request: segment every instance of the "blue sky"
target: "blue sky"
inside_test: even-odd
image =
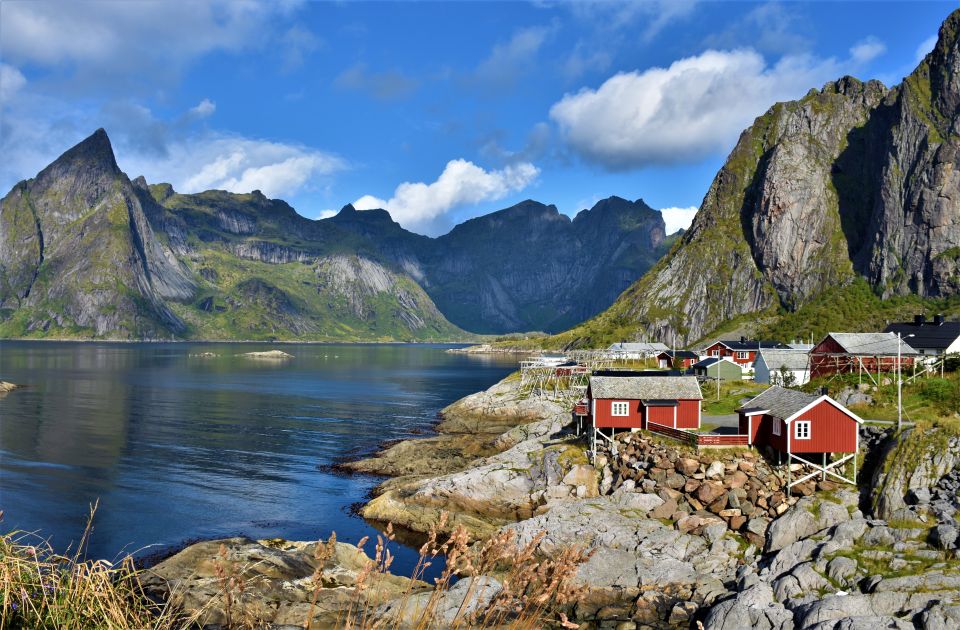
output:
[[[642,199],[665,213],[670,229],[687,224],[741,130],[776,101],[791,99],[844,74],[896,84],[933,45],[939,25],[955,2],[752,3],[744,2],[509,2],[408,3],[209,0],[199,2],[2,0],[0,10],[0,188],[5,192],[101,125],[110,133],[121,169],[154,182],[169,181],[182,193],[218,187],[242,193],[254,189],[287,200],[304,216],[315,219],[354,201],[362,208],[383,206],[409,230],[438,235],[464,219],[534,198],[571,215],[610,195]]]

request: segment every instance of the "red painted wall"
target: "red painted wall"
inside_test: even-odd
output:
[[[628,401],[630,414],[629,416],[612,416],[612,400],[604,399],[595,399],[595,408],[594,425],[598,428],[643,428],[643,408],[639,401]]]
[[[737,356],[738,352],[731,350],[722,344],[718,342],[707,348],[706,353],[707,357],[712,357],[715,350],[719,350],[719,356],[728,358],[741,366],[751,364],[755,361],[756,355],[756,351],[746,351],[747,357],[745,358],[740,358]]]
[[[751,417],[754,421],[750,422],[750,417],[743,413],[739,413],[739,433],[742,435],[749,435],[750,444],[756,443],[759,430],[762,424],[762,416],[755,415]]]
[[[677,428],[696,429],[700,429],[700,409],[701,401],[697,400],[680,400],[677,412]]]
[[[787,432],[790,432],[790,450],[794,453],[851,453],[856,450],[857,442],[858,423],[845,413],[830,403],[822,401],[786,425],[779,420],[768,415],[760,416],[753,416],[753,428],[754,432],[753,443],[759,446],[769,445],[783,452],[787,451]],[[810,439],[804,440],[794,439],[796,421],[811,421]],[[772,433],[773,422],[780,423],[781,435],[777,436]],[[741,415],[741,427],[745,427],[745,416]]]
[[[678,407],[653,407],[645,408],[638,400],[626,400],[629,404],[630,416],[612,416],[612,404],[615,400],[603,399],[595,399],[596,411],[593,419],[594,425],[598,428],[646,428],[646,419],[648,418],[660,424],[670,427],[674,427],[674,410],[676,408],[677,428],[685,428],[692,429],[699,428],[700,408],[700,400],[680,400]],[[615,402],[623,402],[622,398]]]
[[[649,422],[653,422],[657,424],[669,427],[674,427],[674,417],[675,407],[671,406],[652,406],[646,408],[646,417]]]

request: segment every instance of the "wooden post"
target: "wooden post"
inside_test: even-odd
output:
[[[827,453],[825,452],[823,453],[822,454],[822,466],[824,470],[824,471],[821,472],[821,480],[824,481],[826,480],[826,472],[825,472],[827,460]]]

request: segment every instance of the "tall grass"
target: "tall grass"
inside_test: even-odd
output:
[[[339,613],[338,627],[359,630],[397,628],[538,628],[546,626],[577,628],[565,615],[585,592],[574,580],[578,568],[592,553],[576,547],[565,548],[547,559],[537,552],[543,533],[520,546],[512,529],[475,544],[460,526],[442,543],[438,534],[446,525],[446,513],[428,534],[405,592],[387,605],[379,605],[384,599],[378,592],[394,561],[390,546],[394,540],[392,525],[377,537],[372,557],[357,575],[350,604]],[[141,584],[141,572],[129,556],[115,564],[102,560],[83,560],[83,554],[90,531],[89,525],[78,548],[70,555],[57,555],[46,542],[30,543],[35,536],[18,531],[0,537],[0,588],[3,596],[0,629],[165,630],[195,628],[208,608],[219,607],[227,630],[264,627],[270,620],[257,617],[250,603],[257,596],[242,577],[248,568],[231,562],[223,545],[214,563],[220,592],[200,610],[182,611],[169,603],[152,601]],[[336,535],[316,546],[310,610],[303,622],[303,628],[311,629],[324,583],[324,567],[336,550]],[[447,563],[432,585],[423,581],[427,569],[442,556]],[[453,589],[459,578],[489,576],[470,580]],[[366,538],[357,545],[362,550],[370,541]]]
[[[91,508],[90,520],[79,545],[72,555],[57,555],[46,541],[37,541],[37,536],[23,532],[14,532],[0,537],[0,590],[3,596],[0,611],[0,628],[21,629],[63,629],[118,630],[147,629],[164,630],[183,626],[183,620],[177,618],[171,608],[151,602],[141,587],[138,570],[129,555],[116,564],[103,560],[83,560],[95,506]]]

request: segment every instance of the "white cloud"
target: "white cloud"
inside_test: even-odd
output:
[[[870,37],[850,48],[851,60],[854,63],[866,63],[874,59],[882,54],[886,51],[886,45],[875,38]]]
[[[508,166],[503,169],[487,171],[465,159],[450,160],[436,181],[430,184],[405,182],[398,186],[388,201],[369,195],[363,196],[352,205],[359,210],[381,208],[386,209],[394,220],[408,228],[412,228],[425,225],[449,211],[457,207],[501,199],[510,193],[524,189],[534,181],[540,172],[532,163],[520,163]]]
[[[216,107],[215,103],[205,98],[197,105],[189,110],[191,115],[200,118],[211,116],[216,111]]]
[[[557,26],[537,26],[517,30],[509,40],[495,44],[489,56],[478,65],[475,74],[476,79],[482,83],[499,88],[511,87],[525,74],[531,71],[540,49]]]
[[[598,71],[606,71],[612,62],[611,54],[606,50],[590,50],[582,41],[577,43],[573,50],[567,58],[563,65],[563,72],[568,79],[575,79],[580,77],[587,72]]]
[[[118,156],[121,167],[133,173],[142,173],[152,182],[164,181],[172,183],[176,190],[189,193],[212,189],[220,189],[238,193],[260,190],[266,197],[279,198],[292,196],[309,184],[311,180],[333,174],[346,168],[346,162],[335,155],[298,145],[210,132],[204,133],[171,143],[168,149],[168,157],[159,161],[155,158],[144,160],[138,155],[128,159]]]
[[[623,2],[616,2],[600,0],[584,0],[566,3],[576,17],[592,23],[603,31],[615,31],[629,28],[636,34],[636,25],[641,22],[646,25],[639,32],[640,37],[646,41],[652,40],[670,23],[689,16],[692,12],[697,0],[638,0]]]
[[[618,73],[596,89],[585,88],[577,93],[566,95],[550,109],[550,116],[559,126],[569,146],[586,159],[612,170],[625,170],[649,165],[697,161],[711,155],[729,151],[741,131],[775,102],[798,98],[811,88],[853,70],[875,48],[860,50],[860,60],[817,59],[808,55],[786,55],[773,65],[768,65],[760,54],[750,49],[727,51],[709,50],[699,55],[678,60],[668,67]]]
[[[329,209],[325,209],[320,212],[317,217],[317,220],[321,220],[330,218],[338,214],[338,210]]]
[[[288,73],[302,66],[307,56],[317,50],[323,43],[317,36],[303,26],[295,25],[286,31],[279,40],[284,48],[282,69]]]
[[[215,108],[208,99],[168,121],[157,118],[149,108],[133,102],[112,103],[102,108],[67,107],[63,102],[25,90],[3,113],[0,147],[0,197],[18,180],[33,176],[71,146],[102,125],[110,136],[120,167],[132,177],[143,174],[150,182],[169,182],[180,192],[195,192],[215,188],[246,193],[258,188],[268,197],[288,197],[302,190],[326,183],[329,177],[347,168],[347,162],[335,154],[299,144],[247,137],[208,129],[196,123]]]
[[[665,224],[665,230],[668,235],[674,233],[680,229],[688,230],[698,209],[695,205],[690,207],[676,207],[662,208],[660,211],[663,217]]]
[[[916,63],[921,62],[926,56],[929,53],[933,50],[938,40],[938,36],[936,34],[930,36],[921,43],[916,50],[915,55],[915,59]]]
[[[119,1],[111,0],[47,0],[42,2],[4,2],[0,33],[5,59],[19,65],[27,63],[67,72],[61,83],[69,77],[78,79],[78,84],[88,88],[92,85],[107,89],[130,91],[139,87],[147,89],[177,76],[184,66],[198,56],[217,50],[234,51],[262,47],[273,41],[279,54],[293,46],[303,46],[304,37],[295,37],[287,41],[273,27],[274,18],[288,16],[300,1],[270,2],[262,0],[201,0],[193,2],[158,0]]]
[[[14,95],[26,84],[26,79],[22,73],[16,68],[10,65],[0,62],[0,103],[4,103],[12,99]]]

